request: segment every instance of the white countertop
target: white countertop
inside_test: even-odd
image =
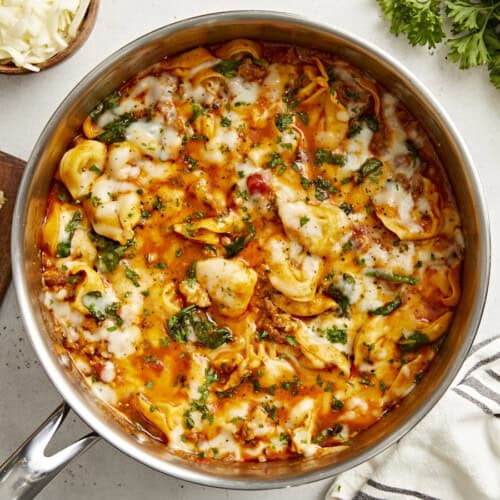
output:
[[[453,64],[445,63],[443,47],[431,55],[423,48],[411,49],[403,38],[394,38],[382,20],[375,0],[253,0],[252,4],[239,0],[200,1],[130,0],[102,0],[96,26],[88,41],[72,58],[53,68],[37,75],[17,76],[0,76],[0,149],[26,160],[36,140],[53,111],[70,89],[101,60],[126,43],[154,29],[176,20],[214,11],[233,10],[246,8],[279,10],[303,15],[310,19],[343,28],[374,43],[404,63],[435,95],[447,111],[465,139],[480,175],[485,190],[490,211],[493,249],[493,265],[489,296],[481,329],[497,329],[497,312],[500,306],[500,273],[497,254],[500,232],[500,95],[489,82],[485,69],[461,71]],[[267,499],[319,499],[324,497],[330,480],[295,488],[263,493],[220,490],[194,485],[168,477],[151,470],[120,453],[106,443],[100,442],[69,465],[42,493],[40,499],[94,499],[147,500],[159,498],[192,499],[251,499],[258,495]],[[0,463],[49,415],[61,400],[38,362],[23,330],[14,290],[11,286],[0,310],[0,393],[2,397],[0,408]],[[71,413],[55,442],[66,443],[88,431],[87,426]]]

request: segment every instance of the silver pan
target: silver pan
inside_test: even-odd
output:
[[[26,330],[41,363],[65,402],[53,414],[16,452],[0,469],[0,498],[31,498],[75,456],[93,444],[99,437],[140,462],[163,473],[185,480],[216,487],[257,490],[297,485],[337,475],[371,458],[401,438],[423,418],[442,396],[459,370],[474,339],[486,299],[490,267],[490,240],[488,219],[483,195],[475,168],[460,136],[441,106],[413,75],[398,62],[369,43],[341,30],[311,22],[289,14],[264,11],[235,11],[205,15],[174,23],[147,34],[114,53],[87,75],[67,96],[50,119],[34,148],[23,177],[15,209],[12,238],[13,276]],[[240,37],[279,41],[334,52],[366,71],[401,99],[424,126],[433,140],[447,171],[456,195],[462,218],[466,245],[462,298],[448,336],[423,381],[401,404],[370,429],[356,437],[348,450],[338,455],[312,459],[304,458],[281,462],[240,464],[196,463],[171,454],[153,443],[141,442],[107,413],[85,388],[66,360],[55,352],[50,325],[41,308],[40,258],[38,245],[48,189],[59,160],[88,113],[100,100],[130,77],[163,57],[197,46]],[[52,457],[45,457],[44,448],[68,411],[68,405],[95,431]]]

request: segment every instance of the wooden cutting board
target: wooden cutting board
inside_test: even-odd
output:
[[[3,191],[6,198],[6,202],[0,210],[0,304],[2,301],[11,279],[11,270],[10,249],[12,218],[17,191],[25,164],[25,162],[17,158],[0,151],[0,191]]]

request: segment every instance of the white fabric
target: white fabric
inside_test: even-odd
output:
[[[358,500],[419,498],[425,500],[441,499],[446,500],[500,500],[500,334],[474,345],[458,376],[452,386],[429,414],[405,437],[383,453],[371,460],[337,477],[326,496],[327,500]]]

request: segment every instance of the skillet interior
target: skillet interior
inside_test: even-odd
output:
[[[486,297],[490,258],[488,223],[482,194],[474,168],[453,126],[435,101],[408,72],[397,63],[365,43],[341,31],[318,25],[286,14],[254,11],[241,11],[207,15],[179,22],[157,30],[131,43],[108,58],[81,81],[57,109],[35,146],[24,175],[14,214],[12,253],[14,277],[19,300],[28,333],[39,358],[55,386],[77,413],[102,436],[118,448],[149,466],[168,474],[187,480],[219,487],[249,489],[272,488],[295,485],[335,475],[365,461],[403,436],[427,413],[442,395],[458,371],[475,336]],[[108,415],[84,388],[77,376],[71,374],[54,350],[50,334],[50,323],[44,317],[40,303],[41,290],[39,251],[40,232],[46,198],[52,177],[60,159],[88,113],[99,101],[131,76],[164,57],[199,45],[219,42],[240,37],[279,41],[338,53],[343,58],[369,73],[399,98],[422,124],[433,141],[450,178],[461,214],[466,247],[461,300],[448,336],[424,379],[401,404],[370,429],[354,438],[350,449],[336,456],[280,462],[241,464],[195,463],[171,454],[155,444],[141,443]]]

